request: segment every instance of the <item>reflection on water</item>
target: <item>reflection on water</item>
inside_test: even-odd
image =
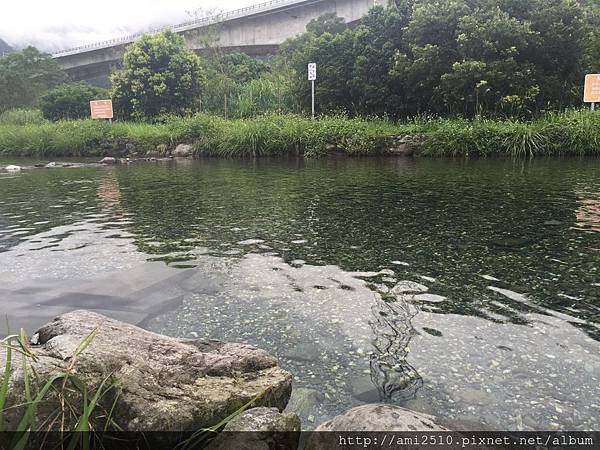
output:
[[[391,301],[389,297],[383,297],[376,300],[376,304],[372,308],[372,314],[371,325],[374,337],[373,346],[375,350],[371,356],[370,364],[371,368],[371,378],[379,392],[381,401],[394,401],[414,398],[422,383],[422,378],[414,368],[407,361],[410,342],[415,332],[411,322],[412,318],[417,314],[418,310],[407,301],[400,299]]]
[[[77,308],[90,308],[159,332],[182,337],[207,337],[248,342],[270,350],[295,377],[296,394],[311,392],[300,415],[308,428],[356,404],[385,400],[432,413],[457,426],[520,429],[597,429],[600,412],[600,299],[598,203],[600,161],[447,161],[375,159],[317,161],[287,160],[233,161],[216,160],[121,167],[40,170],[0,177],[0,300],[14,327],[36,328],[56,314]],[[419,282],[418,292],[405,291]]]
[[[100,206],[104,209],[120,209],[121,194],[118,181],[115,176],[115,172],[108,172],[100,178],[97,190],[97,195],[101,203]]]
[[[600,232],[600,194],[598,191],[597,193],[583,194],[580,199],[581,205],[577,212],[577,221],[576,226],[584,230],[587,230],[593,232]]]

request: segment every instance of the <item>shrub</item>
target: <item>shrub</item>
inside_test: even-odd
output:
[[[171,112],[176,113],[186,113],[192,110],[195,100],[199,95],[204,73],[200,64],[200,58],[191,50],[186,47],[183,37],[171,31],[155,34],[147,34],[127,48],[123,62],[123,69],[114,73],[111,78],[113,86],[113,98],[117,114],[123,118],[145,119],[154,117]]]
[[[81,119],[90,117],[90,107],[89,102],[92,100],[102,99],[108,97],[108,92],[104,89],[92,86],[86,83],[82,82],[75,84],[68,84],[62,85],[50,91],[41,97],[40,106],[43,115],[46,119],[55,121],[65,119]]]

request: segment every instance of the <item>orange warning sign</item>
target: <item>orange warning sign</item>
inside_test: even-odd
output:
[[[584,103],[600,103],[600,74],[590,74],[586,76],[585,82],[584,97]]]
[[[90,101],[91,117],[93,119],[113,119],[113,109],[112,100],[96,100],[94,101]]]

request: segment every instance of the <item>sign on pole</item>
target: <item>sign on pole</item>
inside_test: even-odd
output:
[[[311,87],[312,109],[312,117],[314,120],[315,112],[315,81],[317,78],[317,68],[316,63],[309,63],[308,66],[308,80],[311,81]]]
[[[308,80],[311,81],[315,81],[317,77],[317,70],[316,63],[309,63],[308,66]]]
[[[592,110],[596,109],[595,108],[595,103],[600,103],[600,74],[588,74],[585,79],[584,98],[584,103],[591,103]]]
[[[90,101],[91,119],[107,119],[112,120],[113,116],[113,109],[112,100],[97,100],[93,101]]]

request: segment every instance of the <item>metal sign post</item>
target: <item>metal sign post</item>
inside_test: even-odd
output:
[[[595,104],[600,102],[600,74],[588,74],[585,79],[584,98],[584,103],[591,103],[591,111],[595,111]]]
[[[311,91],[312,117],[314,120],[315,114],[315,81],[317,77],[317,72],[316,63],[309,63],[308,66],[308,80],[311,81]]]

